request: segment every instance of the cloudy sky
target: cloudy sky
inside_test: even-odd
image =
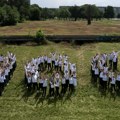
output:
[[[106,6],[110,5],[120,7],[120,0],[31,0],[31,4],[35,4],[34,3],[39,4],[39,6],[44,7],[54,8],[52,7],[56,8],[62,5],[66,6],[67,5],[76,5],[91,4],[96,4],[98,6]]]

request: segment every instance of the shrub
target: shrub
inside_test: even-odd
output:
[[[41,42],[42,44],[46,43],[46,39],[44,33],[43,34],[42,30],[40,30],[36,32],[36,41],[39,45]]]

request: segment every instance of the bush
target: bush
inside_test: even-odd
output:
[[[36,32],[36,41],[38,44],[42,43],[42,44],[46,43],[46,39],[44,33],[40,30]]]

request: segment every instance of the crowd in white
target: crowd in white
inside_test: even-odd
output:
[[[6,86],[11,78],[11,74],[12,75],[16,67],[16,57],[13,53],[9,52],[8,52],[6,56],[0,55],[0,94],[1,96],[5,86],[5,84]]]
[[[36,57],[38,58],[33,58],[32,61],[28,62],[25,66],[25,78],[27,85],[28,90],[33,90],[42,91],[42,95],[45,96],[46,96],[47,87],[48,89],[49,87],[49,96],[53,96],[56,95],[58,96],[62,94],[63,95],[68,91],[72,93],[77,85],[76,70],[76,64],[72,63],[69,62],[69,57],[66,55],[59,54],[55,53],[50,53],[47,57],[47,55]],[[44,71],[51,72],[52,72],[52,75],[44,74]]]
[[[118,65],[118,56],[119,52],[115,51],[112,52],[108,54],[105,53],[101,54],[96,54],[93,58],[92,56],[91,65],[91,72],[92,78],[95,84],[99,83],[100,88],[101,87],[106,91],[107,88],[110,88],[112,91],[116,91],[116,89],[120,90],[120,73],[117,69]]]

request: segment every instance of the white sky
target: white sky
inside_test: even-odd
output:
[[[35,4],[35,3],[39,5],[41,7],[42,7],[57,8],[58,8],[58,7],[63,5],[64,6],[77,5],[80,6],[78,5],[89,4],[96,4],[98,6],[106,6],[110,5],[113,6],[120,7],[120,0],[31,0],[31,4]]]

